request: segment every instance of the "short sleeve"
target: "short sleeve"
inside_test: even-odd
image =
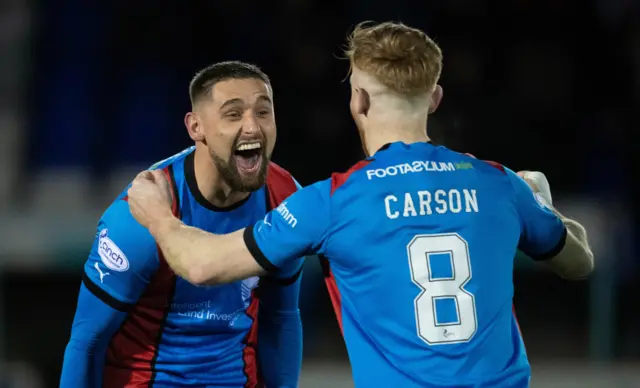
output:
[[[93,294],[112,307],[119,310],[127,309],[128,305],[135,304],[158,268],[157,249],[155,241],[149,232],[134,219],[129,210],[128,203],[124,200],[118,199],[104,213],[99,222],[94,242],[87,261],[85,265],[84,284]]]
[[[543,201],[539,201],[527,183],[512,170],[505,169],[508,176],[514,189],[516,198],[515,201],[521,224],[521,236],[519,246],[520,250],[535,260],[543,260],[551,258],[558,254],[564,246],[567,231],[562,221],[559,216],[546,206]]]
[[[247,228],[244,233],[245,243],[254,257],[263,268],[270,272],[278,270],[296,259],[306,255],[317,253],[321,250],[331,220],[330,195],[330,180],[325,180],[299,190],[288,198],[254,225]]]
[[[291,284],[297,280],[300,277],[304,263],[304,258],[303,256],[289,262],[277,271],[277,273],[272,273],[271,276],[277,279],[278,283],[286,285]],[[297,192],[303,188],[296,179],[292,177],[296,187]]]

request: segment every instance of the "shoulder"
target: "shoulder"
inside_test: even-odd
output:
[[[195,146],[192,146],[185,149],[180,152],[160,161],[155,163],[149,167],[149,170],[153,170],[166,168],[180,162],[184,162],[184,159],[195,151]]]
[[[495,161],[478,159],[473,155],[469,153],[459,153],[459,155],[469,159],[470,162],[475,165],[479,165],[488,167],[492,167],[494,169],[503,173],[503,174],[507,174],[507,172],[504,165]],[[450,152],[455,152],[454,150]]]
[[[324,209],[324,205],[328,205],[331,199],[331,179],[326,179],[312,184],[298,190],[289,197],[282,201],[277,210],[281,210],[290,206],[295,207],[297,211],[303,211],[306,213],[313,213]]]
[[[195,150],[195,146],[192,146],[170,157],[157,162],[150,166],[147,170],[162,170],[171,184],[174,197],[177,193],[177,187],[179,183],[185,181],[183,172],[185,164],[185,159],[192,155]],[[128,201],[127,192],[131,184],[129,183],[117,198],[115,202],[112,205],[117,203],[118,200]]]
[[[133,264],[131,260],[137,261],[141,260],[145,261],[150,257],[155,257],[157,250],[155,241],[149,231],[137,222],[130,211],[125,197],[115,201],[106,209],[99,221],[96,236],[96,252],[104,265],[115,271],[125,271]]]
[[[314,183],[301,189],[300,192],[310,193],[314,193],[315,196],[322,197],[330,197],[332,192],[333,182],[331,178],[320,181]]]
[[[293,182],[297,190],[299,190],[303,187],[300,184],[289,171],[283,168],[274,162],[270,162],[268,170],[268,177],[271,177],[272,181],[277,183],[278,182],[285,183],[288,188],[292,189],[291,182]]]
[[[348,181],[353,180],[353,177],[364,171],[365,168],[373,162],[373,159],[366,159],[358,162],[348,169],[347,171],[339,173],[333,173],[329,181],[330,183],[330,194],[333,195],[336,191],[336,190],[340,189],[346,185]]]
[[[104,213],[99,222],[93,245],[84,266],[83,282],[92,293],[112,307],[123,310],[122,303],[129,304],[135,303],[145,286],[150,282],[158,267],[158,251],[155,241],[146,228],[137,223],[130,212],[126,199],[118,199]]]
[[[515,193],[516,197],[524,193],[526,194],[529,190],[528,185],[515,172],[499,162],[488,160],[481,160],[470,154],[463,154],[463,155],[472,159],[475,168],[482,170],[486,173],[499,177],[501,182],[509,187],[510,193]]]
[[[514,171],[506,167],[503,167],[504,174],[506,175],[512,188],[516,195],[516,197],[520,197],[524,196],[527,197],[532,196],[533,198],[533,193],[528,183],[522,178]]]
[[[297,191],[289,197],[282,201],[279,205],[275,207],[276,212],[285,218],[296,219],[297,215],[307,220],[314,220],[310,223],[316,226],[322,224],[321,219],[328,215],[331,207],[332,198],[331,197],[331,179],[320,181],[305,187]]]
[[[275,163],[270,161],[267,171],[266,185],[268,202],[269,208],[275,208],[287,198],[299,189],[299,185],[297,182],[289,172]]]
[[[293,177],[291,173],[274,162],[270,162],[268,166],[267,173],[267,184],[272,185],[276,184],[283,185],[287,186],[289,188],[293,188],[294,192],[296,189],[296,181]]]

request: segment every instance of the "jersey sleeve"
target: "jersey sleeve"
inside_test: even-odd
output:
[[[543,260],[552,258],[560,252],[564,246],[567,232],[565,227],[560,217],[556,214],[543,203],[537,199],[535,195],[527,183],[513,171],[505,168],[507,174],[515,191],[515,201],[521,224],[521,233],[519,249],[534,260]]]
[[[71,332],[71,337],[65,351],[59,388],[98,387],[102,385],[102,375],[105,355],[110,340],[126,318],[128,313],[116,310],[104,303],[88,290],[83,283],[80,290],[76,311]]]
[[[245,242],[249,250],[260,265],[269,272],[275,272],[301,257],[310,254],[319,253],[326,238],[326,234],[329,228],[331,216],[330,197],[330,180],[319,182],[296,192],[254,225],[245,229],[244,236]]]
[[[304,257],[300,257],[296,259],[289,262],[281,268],[276,272],[272,273],[270,277],[276,279],[276,282],[270,282],[273,283],[278,283],[281,285],[287,286],[294,283],[299,279],[301,275],[304,262]],[[302,189],[302,187],[296,179],[292,177],[298,191]],[[297,307],[297,301],[296,303],[296,309]]]
[[[147,286],[158,267],[157,248],[155,241],[150,233],[134,219],[129,210],[128,202],[121,200],[116,200],[105,212],[99,222],[94,242],[84,269],[83,283],[89,291],[112,308],[122,311],[127,309],[129,305],[135,304],[139,297]]]

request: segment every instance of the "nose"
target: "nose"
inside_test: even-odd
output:
[[[251,135],[260,132],[260,127],[256,119],[255,114],[251,111],[250,111],[245,114],[242,131],[243,133]]]

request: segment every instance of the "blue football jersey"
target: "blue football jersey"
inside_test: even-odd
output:
[[[287,286],[297,283],[301,268],[301,260],[293,262],[269,279],[251,278],[226,285],[206,287],[195,286],[174,274],[168,266],[150,233],[132,217],[124,191],[106,211],[99,222],[93,247],[85,266],[83,286],[108,305],[118,310],[127,312],[127,317],[110,340],[104,363],[103,382],[105,387],[177,386],[256,387],[258,383],[256,324],[260,296],[267,296],[270,287]],[[278,203],[277,195],[283,198],[296,190],[296,183],[285,171],[271,163],[266,185],[231,207],[217,208],[205,199],[198,189],[194,169],[194,147],[151,167],[163,170],[172,184],[174,213],[186,224],[214,233],[223,234],[238,230],[264,218],[268,210]],[[291,287],[296,303],[299,287]],[[277,189],[287,193],[279,195]],[[264,293],[255,293],[260,288]],[[269,287],[262,286],[264,280]]]
[[[554,256],[563,246],[566,236],[565,226],[554,213],[538,202],[527,184],[512,171],[495,163],[482,161],[430,143],[391,143],[344,174],[334,174],[331,179],[319,182],[295,193],[267,216],[245,231],[245,241],[257,260],[266,268],[278,269],[302,254],[315,253],[328,260],[337,289],[331,299],[341,304],[338,311],[356,386],[365,388],[374,387],[528,387],[530,369],[522,339],[512,308],[514,256],[518,248],[534,258],[542,259]]]

